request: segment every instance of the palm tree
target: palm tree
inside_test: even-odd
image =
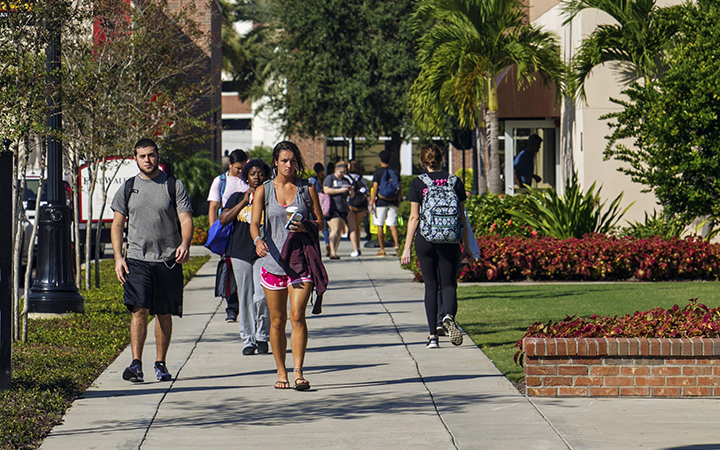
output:
[[[564,24],[571,22],[581,11],[589,9],[601,10],[611,16],[618,23],[609,25],[598,25],[596,29],[584,39],[572,61],[572,74],[569,81],[570,92],[585,100],[584,82],[594,67],[610,62],[624,63],[629,70],[627,76],[628,80],[643,79],[646,85],[661,74],[665,68],[665,50],[678,29],[677,22],[671,19],[671,15],[679,5],[663,8],[658,7],[655,0],[568,0],[563,7],[563,12],[567,17]]]
[[[489,155],[488,184],[491,193],[501,193],[503,188],[500,176],[500,155],[498,135],[498,99],[497,88],[500,76],[509,68],[515,66],[519,86],[526,86],[540,76],[545,84],[555,83],[559,95],[565,72],[557,37],[531,24],[524,12],[524,4],[518,0],[419,0],[416,15],[416,23],[422,35],[419,41],[418,58],[422,71],[411,89],[411,99],[414,116],[419,129],[435,134],[445,113],[455,117],[462,128],[479,128],[485,110],[484,120],[489,124]]]

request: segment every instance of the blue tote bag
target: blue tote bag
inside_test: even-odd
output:
[[[210,228],[208,232],[208,239],[205,245],[210,251],[221,256],[226,253],[232,238],[232,236],[234,229],[234,221],[224,226],[221,224],[219,219],[217,219]]]

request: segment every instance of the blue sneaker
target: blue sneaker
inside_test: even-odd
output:
[[[122,376],[124,380],[129,381],[136,383],[144,382],[142,367],[142,363],[138,360],[133,360],[130,366],[125,369]]]
[[[158,381],[172,381],[172,375],[168,371],[164,362],[155,362],[155,370],[156,376]]]

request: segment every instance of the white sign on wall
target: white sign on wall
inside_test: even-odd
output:
[[[113,199],[117,191],[122,187],[126,180],[138,174],[139,170],[135,158],[112,157],[105,159],[105,172],[103,178],[103,170],[101,166],[93,197],[93,222],[97,222],[101,217],[103,222],[112,222],[114,213],[110,207]],[[79,167],[79,189],[80,223],[86,223],[89,215],[89,197],[91,166],[87,164]],[[106,205],[100,216],[103,199],[103,187],[108,189]],[[164,171],[164,166],[160,163],[160,169]]]

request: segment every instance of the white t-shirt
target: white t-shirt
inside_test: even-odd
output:
[[[239,177],[234,177],[229,175],[229,172],[226,172],[226,185],[224,193],[221,199],[220,192],[220,176],[215,178],[211,186],[207,200],[209,202],[213,201],[216,202],[220,202],[222,208],[223,207],[231,195],[236,192],[246,192],[250,186]]]

